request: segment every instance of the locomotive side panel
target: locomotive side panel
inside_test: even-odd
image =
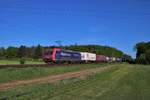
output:
[[[81,54],[78,52],[71,51],[65,50],[60,50],[62,51],[57,51],[55,57],[56,55],[56,60],[59,61],[81,61]]]

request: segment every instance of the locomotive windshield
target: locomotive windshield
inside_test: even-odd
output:
[[[49,50],[47,51],[45,51],[44,55],[52,55],[53,52]]]

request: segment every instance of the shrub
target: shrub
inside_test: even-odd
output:
[[[20,64],[25,64],[25,59],[23,58],[20,59]]]

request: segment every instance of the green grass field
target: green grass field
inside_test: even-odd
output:
[[[0,65],[4,65],[15,64],[20,64],[20,60],[18,59],[14,60],[0,60]],[[25,64],[46,64],[42,61],[36,61],[26,60]]]
[[[101,64],[86,64],[82,65],[78,64],[79,65],[65,66],[60,66],[55,68],[51,68],[45,67],[44,68],[40,67],[35,67],[19,68],[8,68],[0,69],[0,83],[10,82],[12,81],[26,79],[30,79],[40,77],[49,75],[54,74],[58,74],[68,72],[77,71],[79,70],[92,68],[103,67],[107,65],[108,64],[103,63]]]
[[[65,79],[67,80],[60,81],[54,84],[47,83],[41,84],[36,84],[28,86],[18,87],[14,89],[2,90],[0,90],[0,98],[14,99],[25,100],[149,100],[150,98],[150,66],[142,65],[138,65],[120,64],[116,64],[113,68],[97,74],[90,76],[85,79],[77,78]],[[83,68],[86,65],[82,65]],[[95,65],[98,66],[98,64]]]

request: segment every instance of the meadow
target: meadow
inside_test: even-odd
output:
[[[87,69],[101,67],[103,67],[107,65],[106,63],[103,63],[99,64],[86,64],[82,65],[78,64],[69,66],[56,66],[55,68],[47,67],[35,67],[19,68],[6,68],[0,69],[0,83],[10,82],[13,81],[18,80],[22,80],[36,78],[45,76],[49,75],[58,74],[69,72],[77,71]]]
[[[69,79],[58,81],[60,82],[53,83],[33,84],[33,85],[18,87],[11,89],[4,90],[0,90],[0,98],[4,99],[8,99],[31,100],[149,100],[150,98],[150,85],[149,87],[150,81],[150,66],[148,65],[140,65],[120,64],[114,64],[114,67],[110,69],[89,76],[85,78],[76,77]],[[87,66],[85,67],[93,66],[91,65],[81,65],[82,67]],[[96,64],[94,65],[97,67],[102,65]],[[111,65],[103,65],[108,67]]]

